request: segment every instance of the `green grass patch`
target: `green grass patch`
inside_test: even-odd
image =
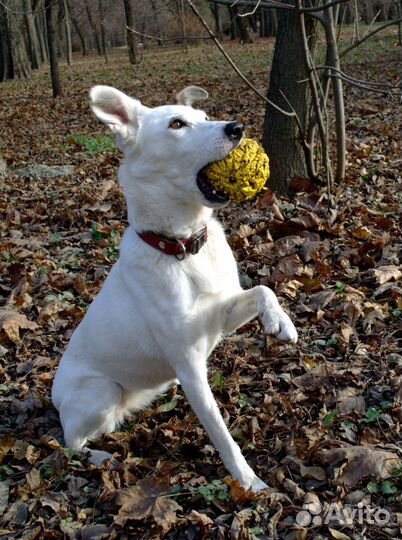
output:
[[[81,147],[88,155],[92,156],[106,153],[114,151],[116,147],[114,141],[114,137],[111,135],[95,135],[91,136],[83,135],[72,135],[68,141],[70,145],[75,145]]]

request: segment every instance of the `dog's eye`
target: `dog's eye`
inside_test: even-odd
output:
[[[183,121],[180,119],[173,119],[169,125],[169,128],[174,129],[180,129],[186,126],[187,124]]]

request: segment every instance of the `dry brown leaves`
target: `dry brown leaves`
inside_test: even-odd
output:
[[[211,117],[243,119],[251,136],[260,137],[264,105],[243,89],[230,71],[223,79],[219,54],[209,47],[191,50],[187,61],[177,50],[149,55],[133,75],[124,56],[117,56],[107,66],[83,62],[62,73],[67,86],[66,97],[54,104],[42,91],[48,87],[47,74],[40,73],[28,84],[30,99],[17,84],[1,84],[2,154],[11,169],[32,163],[75,165],[75,175],[53,179],[23,178],[9,174],[1,186],[0,375],[0,533],[5,537],[94,540],[103,538],[168,539],[247,539],[374,538],[402,538],[400,440],[402,413],[402,220],[400,132],[401,112],[391,101],[347,88],[348,173],[344,185],[336,190],[337,210],[329,213],[324,194],[303,177],[293,181],[294,196],[287,200],[268,193],[259,201],[219,212],[236,255],[244,285],[265,284],[275,289],[295,321],[301,337],[298,345],[290,347],[264,336],[256,320],[222,343],[210,360],[210,381],[227,425],[251,464],[272,489],[256,497],[228,478],[217,454],[178,388],[125,424],[120,431],[99,441],[98,446],[115,454],[116,468],[95,469],[84,457],[63,449],[60,423],[50,400],[51,380],[61,352],[117,256],[119,240],[126,224],[124,203],[115,179],[119,154],[110,150],[90,157],[82,146],[73,142],[76,134],[92,135],[103,132],[88,110],[86,92],[93,82],[115,84],[151,105],[160,103],[188,83],[207,87],[213,99],[207,106]],[[388,510],[391,521],[379,528],[375,522],[324,523],[325,512],[334,505]],[[380,80],[392,77],[398,63],[390,41],[382,47],[381,61],[362,60],[350,66],[355,76]],[[230,44],[231,53],[254,80],[266,80],[266,41],[246,49]],[[303,528],[296,519],[300,510],[321,519]],[[170,68],[179,56],[183,70],[177,73]]]

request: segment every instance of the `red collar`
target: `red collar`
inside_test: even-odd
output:
[[[186,257],[187,253],[194,254],[194,255],[198,253],[207,240],[207,226],[205,225],[193,233],[189,238],[183,239],[174,239],[151,231],[137,232],[138,236],[145,242],[154,248],[168,255],[174,255],[177,259],[182,260]]]

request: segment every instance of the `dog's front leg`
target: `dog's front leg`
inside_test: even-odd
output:
[[[261,317],[266,332],[275,336],[281,340],[296,343],[297,339],[297,332],[291,320],[281,307],[274,292],[267,287],[260,285],[248,290],[238,292],[232,297],[228,299],[223,307],[224,311],[224,332],[229,333],[233,332],[238,328],[258,315]]]
[[[267,487],[265,483],[257,477],[252,468],[248,465],[239,448],[232,438],[224,422],[210,388],[207,378],[206,358],[202,357],[199,353],[194,353],[193,357],[179,366],[176,365],[176,371],[181,384],[192,407],[220,455],[224,464],[233,478],[238,480],[244,489],[250,489],[255,492],[263,490]]]

